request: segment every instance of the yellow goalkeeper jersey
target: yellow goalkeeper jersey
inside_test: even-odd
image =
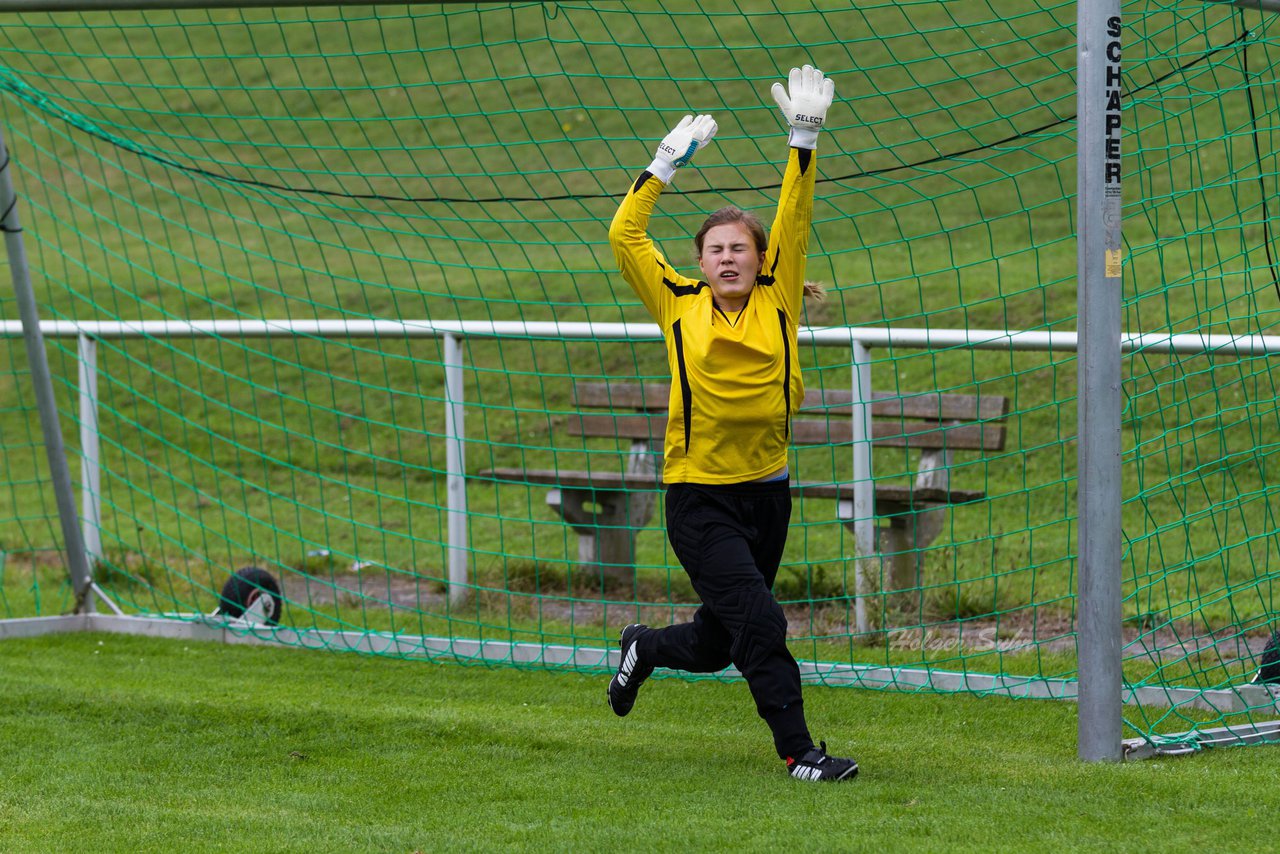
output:
[[[608,235],[621,272],[658,323],[665,338],[672,380],[665,440],[663,480],[667,483],[725,484],[756,480],[786,466],[791,422],[804,396],[797,343],[816,170],[813,150],[791,148],[763,265],[745,307],[735,315],[716,307],[709,283],[682,276],[668,263],[647,234],[648,219],[665,184],[646,171],[635,182],[615,215]]]

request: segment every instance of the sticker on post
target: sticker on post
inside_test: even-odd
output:
[[[1107,249],[1105,252],[1105,277],[1110,278],[1119,278],[1122,274],[1122,249]]]

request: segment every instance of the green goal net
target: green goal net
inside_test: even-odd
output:
[[[1074,2],[826,3],[783,13],[775,3],[729,0],[702,4],[544,3],[6,15],[0,35],[0,110],[43,319],[98,324],[49,331],[49,350],[74,472],[95,472],[86,532],[98,587],[121,613],[192,621],[214,610],[233,571],[254,565],[279,581],[279,627],[243,628],[293,643],[414,656],[601,670],[623,624],[686,620],[697,601],[664,536],[654,448],[642,425],[660,422],[666,355],[645,311],[617,274],[605,235],[615,207],[665,131],[686,112],[713,113],[721,133],[661,199],[650,227],[675,265],[694,269],[691,236],[707,212],[730,202],[770,217],[787,150],[768,87],[793,65],[813,61],[838,83],[822,142],[808,277],[826,285],[827,299],[806,303],[801,340],[807,431],[794,448],[795,517],[776,591],[788,612],[792,647],[812,681],[880,688],[1063,697],[1075,690],[1076,354],[1061,338],[1006,336],[1076,329]],[[1127,735],[1161,737],[1278,716],[1266,688],[1248,687],[1271,629],[1277,543],[1273,457],[1280,446],[1274,354],[1135,348],[1124,361],[1124,661]],[[1280,316],[1276,130],[1280,26],[1272,15],[1188,1],[1126,4],[1124,11],[1125,329],[1159,335],[1266,335]],[[60,614],[70,601],[13,302],[1,296],[0,399],[0,617]],[[852,388],[864,365],[874,394],[870,468],[854,467]],[[93,368],[95,430],[86,431],[80,369]]]

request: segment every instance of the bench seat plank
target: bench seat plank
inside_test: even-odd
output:
[[[528,483],[568,488],[607,490],[656,490],[662,488],[659,474],[649,476],[623,473],[618,471],[596,471],[532,470],[516,468],[496,468],[480,472],[479,478],[521,483]],[[878,504],[886,502],[910,506],[972,503],[986,497],[983,491],[914,487],[908,484],[876,484],[875,495]],[[802,496],[841,500],[854,500],[854,484],[809,483],[792,483],[791,491]]]

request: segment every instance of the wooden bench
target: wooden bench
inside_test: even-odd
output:
[[[568,417],[567,430],[572,437],[629,439],[629,451],[616,457],[592,453],[589,459],[610,459],[586,470],[495,468],[480,472],[480,478],[550,486],[545,502],[579,534],[578,562],[598,567],[608,580],[629,580],[635,560],[635,533],[650,523],[661,482],[661,462],[669,384],[613,381],[574,383],[574,403],[580,411]],[[912,483],[874,483],[874,515],[878,525],[875,547],[883,569],[885,591],[897,611],[918,607],[924,549],[942,532],[948,506],[979,501],[984,491],[951,488],[952,455],[958,451],[990,452],[1004,449],[1009,402],[1007,397],[933,393],[905,396],[874,391],[871,403],[873,446],[912,448],[922,452]],[[850,390],[810,389],[792,428],[793,445],[850,445],[854,439]],[[840,520],[852,530],[855,524],[853,483],[798,483],[792,478],[792,492],[803,497],[835,499]]]

